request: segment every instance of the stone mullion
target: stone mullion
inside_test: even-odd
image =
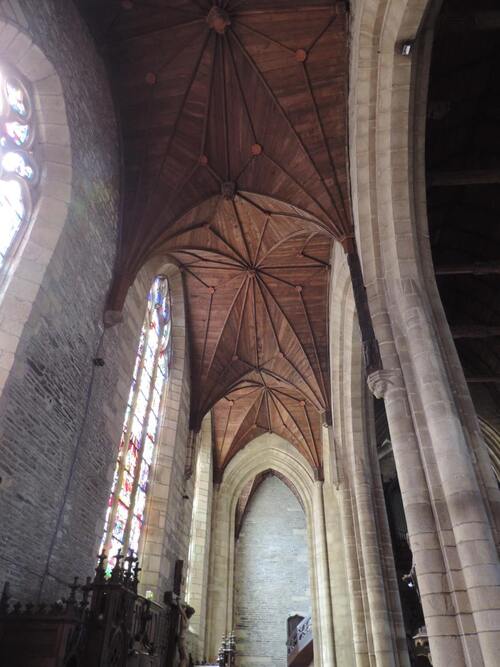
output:
[[[124,533],[124,550],[128,551],[130,536],[131,525],[134,514],[134,508],[140,476],[140,472],[143,460],[145,440],[147,436],[147,432],[148,420],[151,409],[156,380],[159,369],[159,357],[161,350],[161,343],[163,336],[165,327],[165,323],[163,322],[158,339],[158,345],[155,353],[153,369],[144,421],[141,434],[138,451],[138,458],[136,466],[131,495],[130,506]],[[147,347],[145,347],[143,361],[146,359],[146,351]],[[158,431],[159,423],[159,413],[158,415],[157,429],[155,436]],[[151,328],[152,317],[149,324]]]
[[[135,389],[126,426],[123,430],[123,450],[118,472],[118,476],[115,488],[112,509],[108,524],[108,533],[104,547],[105,551],[109,554],[112,538],[113,528],[116,518],[119,501],[119,493],[122,486],[125,474],[125,468],[126,456],[129,444],[132,424],[135,414],[145,362],[147,346],[149,338],[150,324],[149,309],[146,317],[148,317],[148,323],[144,337],[144,343],[142,356],[138,369]],[[125,534],[124,532],[123,551],[125,553]]]

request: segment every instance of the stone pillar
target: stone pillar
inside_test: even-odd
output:
[[[396,632],[390,616],[385,577],[382,565],[382,550],[380,528],[375,517],[375,487],[371,470],[371,459],[365,442],[363,449],[351,457],[351,492],[355,500],[356,518],[358,526],[357,545],[358,554],[363,564],[366,599],[364,613],[366,626],[370,627],[376,666],[387,667],[410,666],[406,647],[397,647]]]
[[[428,477],[431,473],[421,453],[401,370],[376,371],[368,379],[368,384],[375,396],[384,400],[408,528],[410,543],[414,558],[434,666],[495,665],[482,660],[475,637],[467,635],[466,628],[471,626],[467,614],[460,608],[459,601],[463,599],[465,584],[462,569],[452,568],[448,558],[453,546],[446,514],[435,505],[432,490],[428,485]]]
[[[320,652],[315,648],[315,655],[320,654],[322,667],[335,667],[336,663],[334,644],[334,634],[328,556],[325,523],[325,513],[323,497],[323,482],[315,481],[313,489],[314,551],[317,581],[317,595],[320,648]]]
[[[440,483],[442,494],[435,506],[435,513],[446,509],[456,552],[457,562],[449,565],[450,569],[460,569],[464,579],[464,586],[467,593],[465,601],[457,600],[458,608],[471,613],[473,624],[462,628],[465,635],[472,629],[479,641],[480,653],[473,653],[470,657],[475,666],[481,658],[485,665],[497,665],[500,652],[500,563],[490,519],[479,484],[472,458],[472,452],[463,429],[434,332],[426,312],[417,281],[407,278],[396,292],[410,364],[408,370],[413,374],[411,386],[419,400],[422,412],[422,420],[428,433],[434,466],[433,473]]]
[[[345,552],[346,570],[348,583],[351,608],[353,632],[353,639],[356,663],[356,667],[370,667],[369,646],[365,622],[362,589],[363,583],[360,572],[356,549],[356,537],[353,524],[352,507],[349,488],[344,488],[341,493],[342,507],[342,529]]]

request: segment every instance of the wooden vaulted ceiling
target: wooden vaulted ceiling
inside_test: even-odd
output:
[[[108,307],[119,310],[136,273],[147,260],[158,255],[170,257],[183,271],[187,302],[192,374],[191,421],[196,429],[209,409],[213,411],[217,471],[221,471],[236,452],[254,437],[270,430],[293,442],[321,475],[320,425],[329,409],[327,314],[328,272],[331,242],[352,236],[346,165],[347,21],[343,4],[330,0],[137,0],[80,0],[80,4],[106,53],[122,128],[124,159],[124,209],[119,264]]]

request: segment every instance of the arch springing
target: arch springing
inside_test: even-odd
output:
[[[171,313],[170,292],[167,279],[160,276],[154,280],[148,296],[147,312],[142,327],[125,415],[119,452],[109,499],[101,548],[109,554],[108,568],[113,567],[115,554],[120,550],[122,554],[135,555],[140,551],[142,530],[144,526],[146,502],[157,438],[162,396],[168,379],[171,355]]]
[[[28,85],[14,69],[4,65],[0,67],[0,268],[4,267],[9,257],[15,252],[29,221],[34,202],[35,190],[37,184],[39,171],[32,150],[35,134],[35,130],[32,97]]]

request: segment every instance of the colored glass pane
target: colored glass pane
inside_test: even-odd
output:
[[[113,537],[123,543],[123,538],[127,519],[128,515],[128,508],[124,506],[121,502],[119,502],[115,518],[113,529]]]
[[[11,244],[19,229],[24,217],[26,209],[23,193],[22,185],[16,180],[0,180],[0,256],[3,260]]]
[[[37,171],[33,156],[25,150],[17,150],[21,148],[26,149],[34,134],[34,130],[30,120],[31,103],[27,91],[19,79],[6,68],[7,72],[0,72],[0,265],[4,264],[6,258],[15,246],[14,244],[23,226],[27,222],[31,204],[31,189],[35,182]]]
[[[20,83],[13,80],[6,80],[6,94],[7,102],[12,110],[20,116],[24,118],[28,116],[28,109],[26,96]]]
[[[145,358],[145,368],[150,378],[151,376],[152,378],[155,362],[155,352],[156,351],[152,350],[148,345]]]
[[[5,122],[5,129],[8,136],[17,146],[22,146],[26,144],[28,140],[30,134],[30,130],[29,125],[21,123],[17,121],[10,122]]]
[[[158,419],[153,411],[151,409],[149,416],[147,429],[147,433],[148,439],[154,442],[156,434],[157,429]]]
[[[132,423],[132,435],[138,440],[140,440],[142,432],[142,425],[138,419],[137,416],[134,415]]]
[[[127,506],[127,509],[130,505],[133,488],[134,479],[130,473],[126,472],[124,476],[119,496],[119,500]]]
[[[125,465],[126,470],[127,470],[133,478],[138,457],[138,452],[135,446],[131,442],[127,454],[127,459]]]
[[[136,415],[140,422],[144,424],[146,414],[148,407],[148,402],[146,397],[141,391],[138,395],[137,400],[136,411]]]
[[[34,169],[23,154],[10,151],[3,156],[2,163],[2,167],[4,171],[14,173],[27,180],[32,180],[34,177]]]
[[[156,376],[155,383],[155,389],[161,396],[161,392],[163,387],[164,381],[164,377],[163,373],[159,372],[158,372]]]
[[[152,459],[154,447],[154,441],[152,440],[149,437],[145,439],[143,458],[148,464],[152,464]]]
[[[142,526],[142,523],[137,517],[133,516],[132,518],[129,545],[129,552],[137,553],[139,545],[140,534]]]
[[[134,507],[134,513],[139,519],[143,520],[146,501],[146,494],[143,490],[139,488],[137,492],[136,499]]]
[[[144,490],[146,490],[149,476],[149,471],[150,467],[144,459],[141,466],[141,467],[139,479],[139,486]]]

